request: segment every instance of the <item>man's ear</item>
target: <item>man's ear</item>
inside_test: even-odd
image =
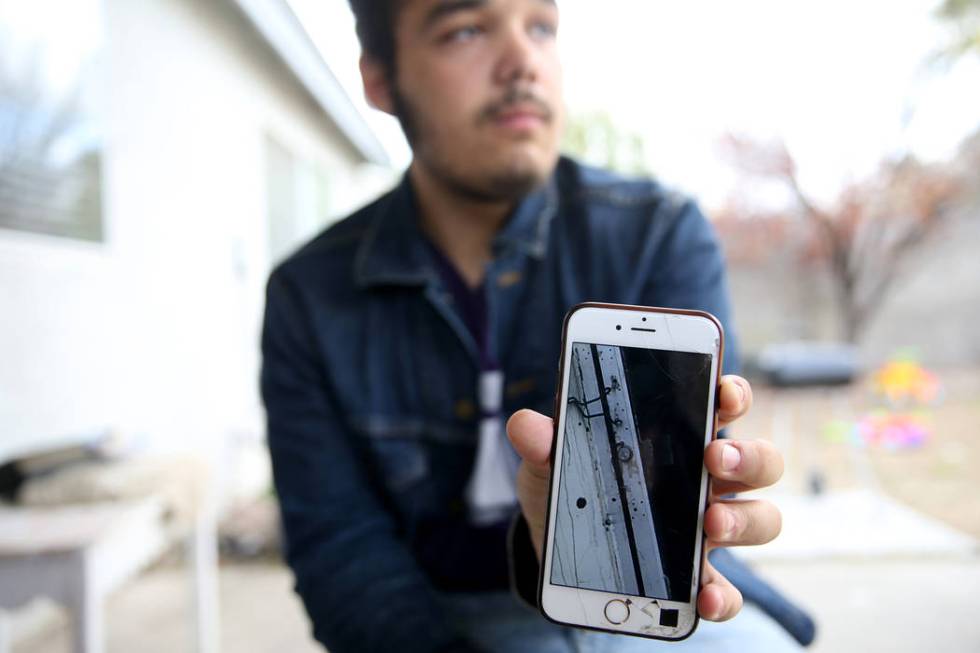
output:
[[[391,115],[395,113],[394,105],[388,72],[384,65],[374,58],[363,53],[359,61],[359,65],[366,99],[371,106]]]

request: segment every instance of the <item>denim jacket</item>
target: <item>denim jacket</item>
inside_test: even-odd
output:
[[[433,575],[440,553],[432,538],[419,537],[426,524],[464,520],[462,495],[474,461],[478,419],[477,384],[479,353],[432,264],[431,253],[419,228],[413,192],[407,176],[394,190],[323,232],[276,268],[268,281],[261,386],[268,417],[268,439],[285,534],[285,555],[313,624],[314,636],[334,653],[350,651],[450,651],[457,637],[437,607]],[[572,305],[588,300],[709,310],[727,327],[725,371],[737,369],[722,255],[711,227],[694,203],[649,180],[627,180],[562,158],[548,183],[521,202],[494,240],[485,279],[490,350],[505,372],[504,415],[526,407],[551,415],[563,315]],[[472,566],[484,564],[479,551],[473,551]]]

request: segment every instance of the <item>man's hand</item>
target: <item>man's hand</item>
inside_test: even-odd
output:
[[[781,530],[781,514],[774,505],[764,500],[740,500],[720,499],[724,495],[766,487],[775,483],[782,476],[783,464],[781,455],[769,442],[758,440],[726,440],[711,441],[705,452],[705,465],[712,479],[709,504],[704,523],[708,549],[724,546],[763,544],[775,538]],[[554,425],[550,418],[530,410],[522,410],[512,415],[507,425],[508,436],[523,460],[517,476],[517,494],[540,561],[542,552],[550,475],[550,454]],[[698,601],[698,610],[703,619],[724,621],[736,615],[741,608],[742,598],[738,590],[707,561],[701,578],[702,586]],[[749,383],[741,377],[729,375],[722,378],[719,397],[719,428],[726,426],[745,414],[752,406],[752,391]]]

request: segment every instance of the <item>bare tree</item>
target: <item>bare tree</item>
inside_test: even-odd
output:
[[[789,192],[786,210],[756,209],[749,200],[730,206],[728,212],[741,213],[741,217],[785,226],[786,221],[794,219],[810,226],[811,240],[801,253],[806,257],[827,263],[835,290],[842,336],[847,342],[856,342],[877,310],[893,289],[901,268],[909,263],[910,256],[946,218],[962,199],[968,185],[959,165],[924,164],[911,156],[882,163],[874,176],[846,186],[836,200],[827,206],[817,202],[800,186],[796,162],[780,140],[766,143],[729,135],[723,144],[728,156],[738,170],[746,176],[777,183]]]

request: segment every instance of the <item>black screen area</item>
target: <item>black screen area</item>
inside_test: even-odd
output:
[[[712,355],[573,342],[570,360],[564,439],[552,560],[552,584],[685,602],[690,600],[697,532],[699,501]]]

